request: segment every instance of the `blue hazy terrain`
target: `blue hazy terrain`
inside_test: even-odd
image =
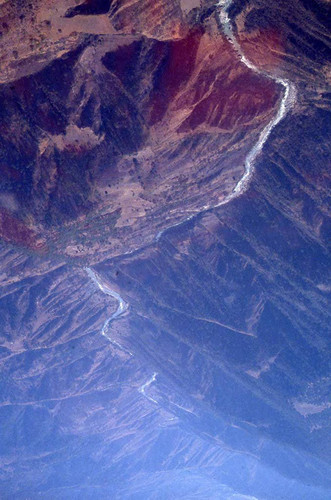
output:
[[[297,0],[290,9],[285,2],[244,1],[222,2],[223,19],[211,1],[192,7],[186,21],[193,36],[177,47],[162,31],[139,33],[131,12],[122,19],[114,2],[72,2],[62,16],[68,23],[108,15],[119,33],[85,34],[74,49],[34,73],[0,85],[2,110],[0,155],[3,177],[0,184],[0,498],[5,500],[64,499],[157,500],[328,500],[330,496],[330,268],[330,103],[326,85],[326,62],[329,57],[326,29],[327,2]],[[229,54],[229,75],[222,74],[223,86],[209,92],[199,68],[213,36]],[[174,134],[168,132],[188,104],[194,88],[199,104],[205,93],[221,99],[223,117],[215,123],[215,101],[195,119],[185,117]],[[266,28],[285,51],[264,55],[259,38]],[[163,7],[160,27],[187,15],[175,0],[169,15]],[[246,101],[246,90],[252,103],[251,117],[228,103]],[[264,62],[243,60],[243,53],[252,53],[251,43]],[[197,177],[194,185],[184,168],[189,157]],[[254,88],[269,88],[258,106]],[[137,16],[149,14],[148,5],[138,1]],[[182,56],[201,43],[192,60]],[[219,198],[214,188],[223,182],[227,187]],[[128,42],[118,48],[118,37],[129,36]],[[196,159],[200,150],[206,162],[203,168]],[[214,158],[216,145],[221,151],[222,161]],[[181,78],[172,73],[183,64]],[[136,27],[127,34],[125,21]],[[188,60],[200,78],[191,75]],[[116,206],[118,185],[123,187]],[[38,110],[38,128],[32,110]],[[102,81],[102,101],[98,101]],[[192,77],[193,87],[185,86]]]

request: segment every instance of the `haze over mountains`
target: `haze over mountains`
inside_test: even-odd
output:
[[[329,394],[330,205],[329,142],[330,132],[328,2],[299,0],[291,2],[255,0],[233,1],[227,10],[241,50],[260,72],[247,68],[222,30],[219,8],[209,1],[85,1],[33,1],[1,2],[0,185],[1,287],[0,291],[1,371],[0,498],[239,499],[326,499],[330,497]],[[287,79],[296,86],[296,103],[265,141],[247,190],[230,202],[212,209],[232,194],[245,170],[245,159],[282,102],[285,90],[274,78]],[[108,289],[117,293],[129,307],[108,324],[105,337],[101,330],[118,308],[118,302],[102,291]],[[91,279],[85,268],[90,266],[103,288]]]

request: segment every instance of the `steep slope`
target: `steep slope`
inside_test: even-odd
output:
[[[326,85],[328,68],[324,50],[326,1],[294,1],[290,10],[284,2],[233,2],[229,11],[238,41],[265,76],[248,69],[221,31],[223,27],[210,3],[186,2],[81,2],[43,2],[55,23],[77,27],[77,39],[66,33],[65,55],[56,55],[51,44],[45,65],[34,52],[21,74],[15,64],[8,70],[9,80],[2,85],[1,130],[1,237],[0,340],[1,389],[0,498],[108,499],[133,500],[160,498],[327,500],[330,496],[329,403],[329,345],[330,255],[329,168],[330,103]],[[296,83],[297,102],[265,140],[248,187],[230,202],[209,210],[229,197],[244,172],[244,162],[265,126],[273,120],[285,93],[268,75]],[[100,30],[100,23],[115,24],[121,36]],[[20,2],[2,2],[1,9],[18,9]],[[90,37],[93,25],[98,34]]]
[[[0,87],[1,115],[0,161],[3,174],[0,187],[1,235],[4,240],[42,252],[54,259],[56,255],[77,259],[101,260],[104,255],[118,255],[150,242],[159,231],[199,211],[204,207],[215,205],[231,193],[244,171],[244,160],[260,132],[276,113],[282,94],[281,86],[257,74],[241,63],[235,50],[220,32],[215,8],[201,7],[185,17],[175,3],[168,22],[174,25],[174,18],[186,23],[180,35],[173,34],[171,39],[137,31],[125,33],[89,35],[59,54],[51,52],[46,66],[41,70],[37,64],[31,75],[22,77],[17,72],[14,80]],[[110,7],[109,18],[127,16],[126,11],[136,7],[135,2],[128,7]],[[166,30],[168,16],[162,9],[150,9],[154,16],[163,16],[162,29]],[[71,11],[68,21],[87,16]],[[37,30],[37,20],[32,19],[29,26]],[[8,36],[15,37],[15,29],[8,28]],[[51,6],[43,6],[49,13],[53,12]],[[151,25],[159,26],[156,17]],[[4,3],[3,8],[15,8]],[[11,228],[14,224],[17,228],[14,234]]]

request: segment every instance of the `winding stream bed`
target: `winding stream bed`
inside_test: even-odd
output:
[[[277,114],[271,120],[262,130],[257,141],[246,156],[244,174],[230,194],[225,197],[221,202],[213,206],[206,206],[183,220],[164,229],[157,234],[155,240],[158,241],[164,232],[173,227],[180,225],[198,215],[206,211],[226,204],[246,191],[254,171],[254,163],[274,127],[285,117],[287,113],[294,105],[296,101],[296,89],[293,83],[286,79],[275,77],[266,73],[258,68],[246,58],[234,34],[228,12],[232,0],[220,0],[217,5],[220,7],[219,18],[224,34],[232,45],[240,57],[242,63],[255,72],[275,81],[283,86],[284,92]],[[118,301],[118,308],[105,322],[102,328],[101,334],[117,347],[132,356],[134,355],[110,337],[109,332],[111,322],[125,313],[128,309],[128,305],[120,295],[103,282],[103,280],[90,268],[85,268],[87,274],[102,292],[112,297]],[[155,372],[149,380],[139,388],[139,392],[149,400],[157,404],[157,401],[150,397],[145,393],[145,389],[153,383],[156,379],[157,373]]]
[[[84,268],[90,278],[103,293],[107,295],[112,297],[118,301],[118,306],[116,310],[105,322],[100,333],[104,336],[113,344],[122,350],[126,352],[131,356],[134,355],[126,349],[113,339],[111,337],[109,334],[109,326],[112,321],[125,313],[128,309],[128,304],[124,300],[117,292],[113,290],[106,284],[103,281],[97,274],[97,273],[90,268]]]

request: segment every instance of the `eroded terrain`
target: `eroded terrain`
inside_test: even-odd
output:
[[[2,498],[144,498],[246,498],[329,499],[330,457],[328,443],[328,423],[330,414],[328,365],[330,281],[329,277],[330,191],[329,156],[330,104],[327,92],[328,59],[325,20],[327,3],[301,1],[287,8],[284,2],[233,1],[229,13],[235,34],[244,52],[264,75],[247,68],[223,33],[212,2],[82,2],[32,2],[34,12],[19,20],[20,2],[1,2],[0,9],[6,29],[7,48],[16,41],[17,59],[4,51],[1,118],[1,258],[0,329],[1,399],[0,490]],[[210,210],[229,195],[243,174],[245,160],[266,124],[277,114],[283,94],[282,86],[267,75],[292,81],[297,90],[296,104],[273,129],[255,161],[255,171],[246,190],[230,202]],[[40,49],[25,47],[27,33],[40,38]],[[196,214],[191,220],[166,230],[191,215]]]

